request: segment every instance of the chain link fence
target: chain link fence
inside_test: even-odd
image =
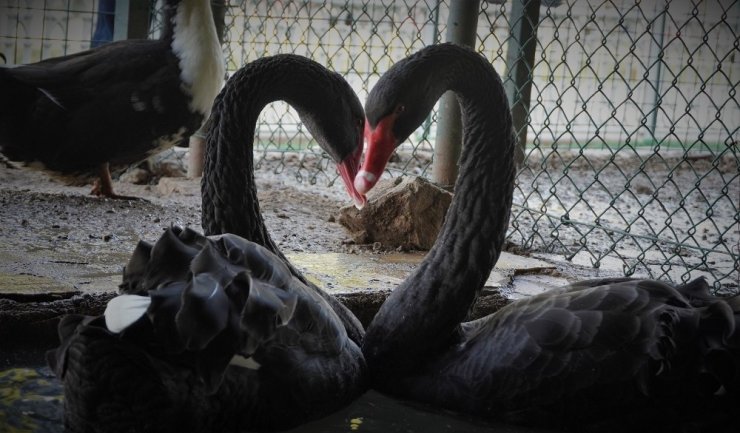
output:
[[[525,107],[519,127],[526,144],[518,178],[509,241],[540,255],[553,254],[579,264],[620,269],[626,274],[680,281],[705,275],[717,291],[737,292],[740,275],[740,163],[737,143],[740,109],[737,96],[740,68],[740,0],[540,0],[536,4],[523,0],[490,0],[481,3],[477,29],[477,48],[503,76],[515,110]],[[433,0],[379,1],[362,0],[282,1],[227,0],[224,48],[230,73],[252,60],[277,53],[303,54],[344,75],[363,100],[380,75],[394,62],[421,48],[445,40],[450,2]],[[86,48],[84,37],[93,33],[85,14],[95,13],[95,0],[0,1],[0,19],[9,24],[0,31],[0,49],[9,63],[25,63]],[[279,101],[267,107],[261,117],[255,142],[256,165],[312,183],[333,183],[337,176],[329,160],[307,135],[294,110]],[[395,153],[389,168],[390,174],[431,175],[437,111]],[[36,3],[57,15],[65,29],[50,36],[50,20],[27,11]],[[82,30],[71,31],[76,11],[80,11]],[[523,73],[512,70],[514,61],[524,65]],[[527,42],[534,49],[527,61]],[[534,27],[536,35],[520,29]],[[41,19],[41,36],[31,30],[38,28]]]

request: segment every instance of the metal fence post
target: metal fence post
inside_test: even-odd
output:
[[[149,25],[150,3],[148,0],[116,0],[115,13],[113,40],[138,39],[147,39],[149,32]]]
[[[654,92],[653,107],[650,117],[650,122],[649,131],[651,136],[649,138],[654,146],[659,141],[656,137],[657,120],[660,107],[661,95],[661,78],[663,65],[664,45],[664,38],[666,21],[665,17],[666,13],[665,9],[659,13],[659,21],[657,33],[657,47],[658,51],[656,55],[655,70],[653,85]]]
[[[462,130],[460,109],[455,94],[447,91],[440,100],[438,129],[435,142],[434,161],[432,172],[434,181],[441,186],[448,188],[454,185],[458,172],[458,162],[462,145]],[[446,41],[474,48],[476,38],[477,22],[480,4],[480,0],[451,0],[448,19]]]
[[[514,128],[518,137],[519,147],[515,157],[519,166],[523,161],[527,138],[527,118],[530,106],[530,99],[534,65],[534,60],[537,38],[537,27],[539,19],[540,0],[512,0],[510,24],[511,23],[506,60],[508,70],[506,75],[510,78],[505,81],[505,87],[512,113]]]

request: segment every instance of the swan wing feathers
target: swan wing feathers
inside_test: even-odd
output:
[[[206,245],[208,241],[206,237],[191,229],[174,226],[166,230],[154,245],[142,240],[139,241],[130,259],[123,271],[122,283],[119,287],[122,293],[143,295],[152,290],[174,281],[182,281],[186,280],[190,271],[191,263]]]
[[[157,242],[153,245],[147,266],[147,270],[141,282],[142,290],[154,290],[161,286],[174,281],[182,281],[188,279],[190,272],[190,265],[195,256],[199,253],[203,243],[197,236],[190,236],[194,232],[189,229],[180,229],[174,227],[165,231]]]
[[[104,94],[109,101],[111,97],[129,98],[136,89],[143,91],[150,86],[154,92],[153,84],[146,84],[152,77],[165,72],[167,64],[177,61],[174,55],[167,56],[167,45],[159,41],[149,40],[130,40],[113,42],[97,48],[70,55],[53,58],[31,64],[5,69],[7,73],[0,75],[3,79],[16,85],[41,91],[33,101],[46,104],[50,102],[65,110],[73,110]],[[28,104],[28,100],[16,102]]]
[[[677,375],[697,377],[701,383],[692,384],[710,394],[737,383],[740,372],[737,365],[737,333],[734,328],[740,311],[724,300],[706,295],[706,301],[692,303],[680,293],[686,289],[650,280],[601,280],[592,284],[583,283],[513,303],[493,315],[490,320],[475,322],[466,329],[468,339],[435,365],[446,368],[442,374],[450,388],[461,387],[488,403],[497,401],[516,406],[525,402],[553,403],[567,396],[588,394],[591,388],[622,390],[629,395],[665,392],[666,383],[674,383]],[[706,355],[711,352],[715,359]]]
[[[58,349],[47,354],[51,367],[64,384],[64,428],[69,431],[119,432],[128,431],[155,431],[160,432],[209,431],[198,427],[198,423],[202,416],[199,412],[207,407],[208,401],[199,393],[192,378],[177,372],[177,363],[167,364],[157,357],[144,354],[140,345],[107,331],[102,317],[68,315],[62,319],[59,327],[62,344]]]
[[[274,286],[255,280],[250,288],[250,294],[242,311],[240,321],[241,329],[245,334],[244,343],[241,349],[244,354],[253,354],[270,339],[274,336],[278,328],[286,325],[292,317],[296,306],[297,298],[295,294],[279,290],[275,290]]]
[[[344,349],[349,340],[340,321],[324,299],[293,276],[282,260],[262,247],[232,235],[205,237],[192,230],[173,227],[165,231],[153,246],[143,243],[139,244],[124,271],[123,291],[128,292],[110,301],[102,320],[96,322],[103,332],[141,348],[152,356],[172,360],[195,370],[210,392],[216,389],[235,354],[252,360],[242,364],[251,366],[270,363],[288,365],[318,352],[332,357]],[[64,349],[77,337],[73,325],[64,321],[60,331],[61,347],[54,363],[64,369]]]
[[[137,244],[129,260],[123,269],[122,282],[119,286],[119,291],[124,294],[135,294],[142,292],[143,280],[147,271],[147,266],[151,255],[152,245],[144,240],[140,240]]]

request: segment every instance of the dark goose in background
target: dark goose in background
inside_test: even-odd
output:
[[[323,94],[317,113],[299,112],[321,146],[346,168],[347,184],[351,188],[362,146],[364,115],[358,98],[342,77],[305,58],[288,54],[253,61],[232,76],[215,103],[208,141],[209,157],[203,180],[204,226],[207,233],[218,234],[220,230],[234,230],[255,243],[229,233],[207,239],[191,230],[169,229],[154,246],[140,241],[125,270],[120,296],[111,301],[103,317],[67,316],[60,325],[60,348],[50,354],[50,363],[65,386],[65,423],[70,431],[222,432],[283,429],[326,415],[347,404],[366,389],[366,367],[359,347],[364,330],[357,319],[334,298],[309,283],[287,262],[267,234],[257,200],[252,169],[252,143],[257,114],[266,103],[264,98],[256,98],[251,88],[273,80],[272,93],[298,106]],[[224,196],[236,201],[215,209],[215,203]],[[289,95],[291,85],[300,96]],[[224,218],[224,225],[208,225]],[[230,159],[218,162],[216,154]]]
[[[488,61],[474,51],[448,44],[428,47],[394,65],[377,83],[367,98],[366,109],[369,139],[366,160],[356,179],[357,190],[364,194],[379,178],[391,152],[420,125],[444,90],[455,91],[462,109],[464,140],[454,198],[437,242],[415,272],[393,291],[367,329],[363,349],[374,387],[389,394],[457,411],[518,422],[588,431],[736,431],[740,370],[740,297],[722,298],[712,296],[703,278],[678,286],[652,280],[618,279],[585,281],[514,302],[494,314],[470,323],[463,321],[500,254],[508,224],[515,175],[514,152],[516,144],[508,104],[501,80]]]
[[[39,162],[52,173],[84,178],[98,176],[92,194],[116,198],[111,182],[110,167],[121,167],[140,161],[185,139],[201,125],[223,83],[224,62],[208,0],[165,0],[164,28],[159,40],[128,40],[113,42],[84,52],[11,68],[0,68],[0,93],[4,101],[0,106],[0,151],[12,161]]]

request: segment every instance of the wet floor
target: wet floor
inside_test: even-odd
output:
[[[348,293],[371,290],[390,290],[399,285],[424,258],[424,253],[351,254],[333,252],[321,253],[286,253],[289,260],[306,274],[311,281],[331,293]],[[30,255],[38,260],[36,266],[39,274],[0,272],[0,294],[24,293],[28,294],[115,291],[120,283],[122,265],[127,262],[129,255],[122,253],[110,253],[96,258],[97,262],[91,263],[89,257],[76,254],[73,250],[64,252],[64,261],[57,260],[48,251],[26,252],[26,261]],[[528,296],[567,283],[568,279],[557,275],[556,266],[540,260],[503,253],[494,270],[487,281],[486,287],[502,289],[512,299]],[[33,261],[27,262],[27,266],[33,266]]]
[[[475,420],[457,415],[424,408],[388,397],[375,391],[369,391],[347,407],[325,418],[308,423],[288,431],[292,433],[351,433],[355,432],[376,433],[450,433],[454,432],[483,433],[546,433],[545,430]],[[0,433],[62,433],[63,400],[61,384],[47,367],[30,368],[26,367],[0,371]]]

